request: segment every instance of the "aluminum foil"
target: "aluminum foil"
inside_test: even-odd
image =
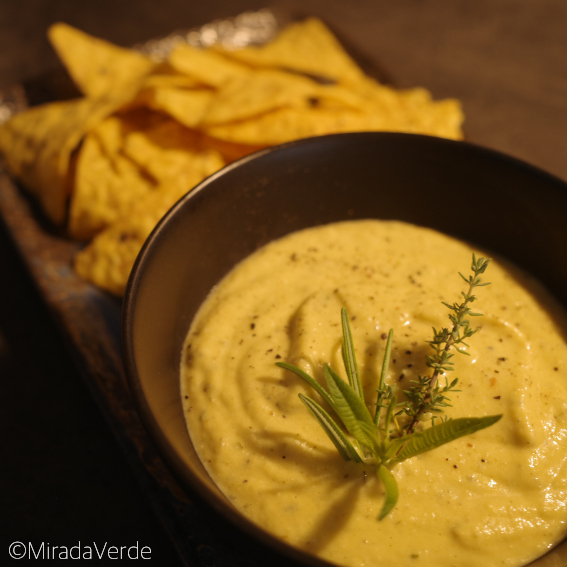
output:
[[[25,90],[22,85],[13,85],[0,89],[0,124],[6,121],[16,113],[24,109],[28,106]]]
[[[252,45],[261,45],[274,38],[278,30],[278,25],[276,17],[270,10],[265,9],[258,11],[247,11],[233,18],[216,20],[201,27],[183,31],[177,31],[163,38],[149,41],[144,44],[134,47],[157,61],[163,60],[176,45],[183,43],[198,47],[210,47],[214,45],[221,45],[224,49],[233,50]]]

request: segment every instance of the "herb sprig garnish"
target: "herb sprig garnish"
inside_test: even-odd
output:
[[[348,384],[327,364],[323,365],[327,389],[323,388],[316,380],[299,368],[289,363],[277,362],[277,366],[291,371],[306,381],[321,397],[340,420],[342,428],[319,403],[304,394],[298,395],[321,426],[344,459],[367,465],[374,465],[385,490],[385,500],[378,517],[379,521],[388,515],[397,503],[399,493],[397,483],[391,469],[395,464],[490,426],[500,419],[502,415],[452,419],[445,417],[436,425],[434,417],[450,405],[447,394],[455,390],[458,379],[448,382],[445,374],[453,370],[452,350],[469,355],[463,348],[468,346],[465,341],[477,331],[471,329],[468,317],[482,315],[471,311],[470,304],[477,300],[473,293],[474,288],[489,285],[480,279],[491,259],[477,258],[473,255],[471,269],[473,274],[467,278],[459,274],[468,283],[468,291],[462,292],[463,303],[445,304],[450,310],[451,328],[433,329],[434,337],[429,343],[435,353],[425,358],[431,373],[426,376],[419,376],[409,389],[404,391],[405,399],[399,402],[394,388],[386,383],[387,374],[393,339],[393,330],[389,331],[380,375],[373,417],[364,398],[347,312],[343,307],[341,314],[343,336],[342,357],[348,379]],[[420,431],[417,426],[431,413],[431,426]],[[440,377],[444,377],[444,384],[440,386]]]

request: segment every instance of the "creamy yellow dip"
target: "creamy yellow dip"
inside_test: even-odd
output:
[[[388,381],[402,391],[419,374],[427,373],[425,362],[433,327],[449,326],[448,309],[440,303],[458,301],[465,284],[456,272],[470,273],[471,247],[434,231],[398,222],[359,221],[334,224],[302,231],[269,244],[241,263],[221,282],[201,308],[188,335],[182,366],[182,392],[189,432],[198,453],[213,479],[233,505],[258,525],[296,547],[343,566],[436,567],[522,566],[542,554],[567,533],[567,354],[565,318],[559,308],[534,281],[501,261],[493,261],[485,275],[492,285],[477,289],[478,301],[472,306],[485,316],[471,321],[481,329],[470,341],[470,357],[456,354],[454,377],[458,377],[461,391],[453,394],[449,417],[504,415],[496,425],[394,466],[400,491],[399,502],[387,519],[376,521],[385,494],[372,468],[344,461],[298,397],[299,392],[318,397],[298,376],[274,366],[278,360],[298,365],[324,383],[321,364],[328,362],[345,377],[340,354],[340,308],[347,307],[367,400],[374,399],[387,331],[393,327],[395,335]]]

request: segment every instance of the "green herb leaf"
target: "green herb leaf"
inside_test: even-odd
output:
[[[490,426],[499,421],[502,415],[495,415],[477,418],[461,418],[448,420],[419,432],[394,440],[392,446],[399,448],[397,454],[390,462],[395,463],[418,455],[436,448],[459,438],[473,433]]]
[[[396,505],[398,499],[399,493],[397,482],[394,476],[386,466],[380,465],[377,470],[377,474],[380,479],[381,480],[385,490],[385,500],[382,508],[378,516],[378,520],[384,519]]]
[[[281,368],[286,369],[294,373],[300,377],[304,380],[319,393],[324,400],[335,410],[334,403],[331,397],[323,387],[313,378],[305,372],[299,368],[291,364],[283,362],[276,362],[275,365]]]
[[[374,419],[374,423],[378,426],[383,401],[387,393],[385,386],[385,381],[390,360],[392,344],[393,342],[393,329],[390,329],[388,336],[386,347],[384,355],[380,378],[378,390],[377,389],[378,394]]]
[[[341,311],[341,319],[343,332],[342,355],[344,364],[351,388],[356,392],[361,399],[364,399],[364,396],[359,374],[355,353],[350,326],[346,309],[343,307]]]
[[[335,410],[343,423],[346,429],[367,452],[373,453],[374,450],[376,430],[368,409],[364,402],[350,385],[339,377],[328,364],[324,366],[327,383],[329,392],[335,404]],[[360,422],[364,422],[370,427],[375,436],[369,436],[368,429],[364,429],[360,426]]]
[[[352,460],[359,463],[363,461],[353,446],[338,426],[325,410],[311,398],[303,394],[299,394],[300,398],[320,424],[325,432],[333,443],[344,460]]]

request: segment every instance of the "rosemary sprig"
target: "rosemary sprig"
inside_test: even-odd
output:
[[[431,427],[418,431],[416,427],[426,413],[439,413],[449,406],[448,393],[455,390],[457,379],[440,387],[438,379],[453,369],[451,348],[466,355],[466,340],[477,331],[470,328],[469,317],[482,315],[471,311],[470,304],[477,299],[472,293],[475,288],[486,285],[480,277],[485,271],[490,260],[473,256],[471,268],[473,274],[468,278],[460,274],[468,285],[468,290],[462,293],[463,303],[445,304],[452,312],[449,316],[453,328],[434,329],[434,338],[428,342],[435,352],[426,358],[427,365],[431,370],[431,375],[418,377],[409,390],[404,391],[405,399],[399,402],[392,386],[385,384],[393,339],[393,329],[389,332],[378,386],[373,418],[365,400],[359,374],[348,316],[346,309],[342,308],[341,315],[343,335],[342,354],[348,382],[343,379],[327,364],[323,367],[327,389],[323,388],[316,380],[294,365],[281,361],[276,365],[295,373],[317,391],[340,421],[342,428],[321,405],[307,395],[299,394],[300,398],[321,426],[345,460],[374,465],[385,490],[385,499],[378,517],[382,521],[391,511],[398,501],[398,486],[391,469],[396,463],[431,450],[456,439],[488,427],[500,419],[501,415],[472,418],[446,419],[435,425],[433,417]],[[400,427],[399,420],[406,418],[406,424]]]

